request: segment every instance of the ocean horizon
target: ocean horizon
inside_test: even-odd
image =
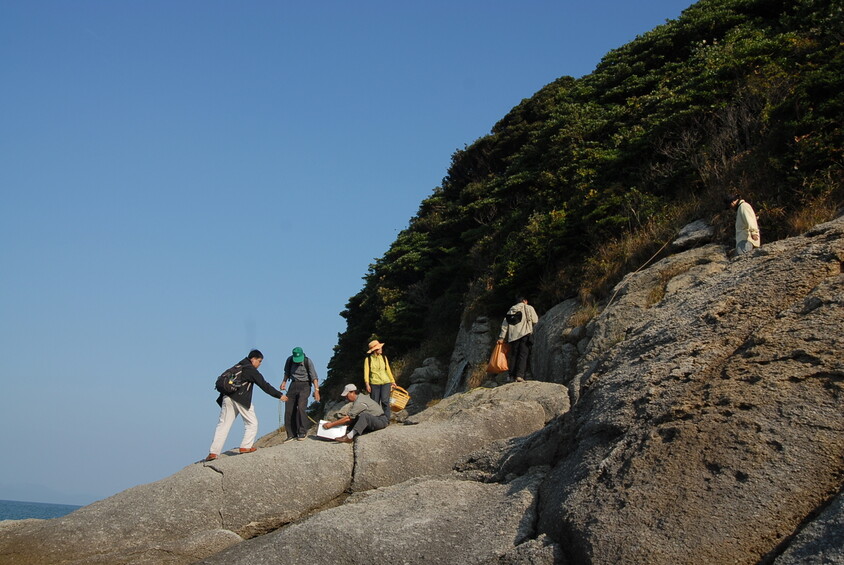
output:
[[[81,507],[77,505],[57,504],[37,502],[4,500],[0,500],[0,521],[5,520],[19,520],[32,518],[41,519],[48,519],[61,517],[66,515]]]

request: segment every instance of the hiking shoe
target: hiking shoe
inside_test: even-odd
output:
[[[207,457],[206,457],[204,461],[212,461],[218,458],[218,455],[214,453],[209,453]]]
[[[239,448],[239,452],[242,453],[251,453],[257,451],[257,448],[253,447],[249,447],[251,448]]]

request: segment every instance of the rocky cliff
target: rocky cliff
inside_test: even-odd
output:
[[[844,476],[844,355],[844,217],[797,237],[769,244],[745,257],[729,259],[721,246],[705,245],[677,253],[621,281],[609,306],[589,321],[576,303],[566,302],[546,313],[537,329],[533,381],[459,392],[399,424],[359,439],[353,447],[314,440],[266,447],[253,454],[223,457],[212,464],[197,463],[162,481],[136,487],[56,520],[0,523],[0,564],[174,563],[560,563],[581,564],[844,563],[842,480]],[[462,390],[478,354],[470,349],[452,358],[448,388]],[[483,347],[482,331],[465,332]]]

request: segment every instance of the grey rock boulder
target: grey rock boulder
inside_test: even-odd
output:
[[[729,264],[724,246],[712,244],[664,258],[647,269],[626,275],[615,287],[608,306],[589,325],[590,339],[578,364],[577,371],[581,377],[587,376],[598,358],[605,354],[615,345],[627,339],[636,328],[647,324],[653,317],[663,315],[650,310],[673,293],[683,289],[690,289],[702,284]]]
[[[542,473],[536,470],[508,484],[487,484],[461,479],[457,475],[420,478],[353,496],[343,506],[327,510],[309,519],[264,537],[246,542],[203,561],[207,565],[266,565],[280,563],[307,563],[311,565],[346,563],[375,563],[389,565],[519,563],[513,556],[513,548],[534,538],[536,495]],[[525,553],[548,554],[551,550],[541,544],[532,543]],[[511,561],[497,560],[511,554]]]
[[[703,245],[711,242],[715,235],[715,230],[709,223],[704,220],[697,220],[681,228],[676,238],[671,244],[671,249],[676,252]]]
[[[489,403],[507,403],[517,401],[536,403],[542,415],[543,421],[547,422],[560,415],[568,412],[570,406],[566,387],[558,384],[534,381],[519,383],[511,383],[495,388],[477,388],[456,396],[444,399],[427,410],[408,419],[410,423],[416,424],[435,421],[448,421],[460,413],[470,411],[475,407],[479,407]]]
[[[488,361],[494,339],[497,335],[497,327],[486,317],[478,317],[468,328],[461,324],[449,364],[447,381],[445,388],[445,396],[449,396],[473,387],[468,384],[472,379],[481,380],[481,375],[485,374],[485,368]]]
[[[421,413],[408,419],[414,425],[391,425],[386,429],[373,434],[365,434],[357,439],[355,445],[356,462],[352,490],[359,491],[396,484],[415,477],[449,472],[457,462],[467,455],[497,440],[530,434],[542,428],[548,420],[569,410],[566,387],[549,383],[529,382],[511,384],[492,389],[480,388],[467,393],[450,397]]]
[[[250,454],[222,456],[215,462],[194,464],[163,480],[129,489],[58,519],[28,522],[15,529],[14,534],[0,536],[0,553],[5,563],[58,565],[64,563],[143,563],[147,562],[188,563],[217,552],[244,537],[260,534],[292,521],[342,495],[349,486],[353,464],[352,452],[316,441],[306,441],[265,449]]]
[[[598,564],[758,563],[781,549],[804,521],[840,490],[844,470],[844,415],[841,384],[844,377],[844,219],[815,228],[805,236],[777,242],[729,264],[703,281],[665,296],[636,324],[627,324],[623,340],[598,357],[583,385],[581,399],[569,413],[515,447],[521,455],[509,454],[500,473],[517,473],[537,463],[555,466],[541,488],[539,530],[564,546],[572,562]]]
[[[415,414],[425,409],[433,401],[442,398],[444,393],[443,387],[438,385],[427,382],[423,382],[410,385],[406,390],[410,398],[406,407],[408,414]]]
[[[555,306],[542,315],[539,321],[534,327],[534,342],[530,364],[533,378],[543,381],[569,385],[576,374],[577,361],[580,355],[577,349],[577,343],[583,336],[585,332],[582,326],[573,329],[570,324],[570,319],[580,308],[580,302],[575,299],[571,299]]]
[[[444,372],[439,362],[436,358],[431,357],[424,359],[422,366],[415,369],[411,374],[409,380],[411,384],[430,383],[434,383],[443,381],[445,376]]]
[[[844,564],[844,495],[838,494],[826,508],[815,518],[805,525],[788,545],[787,549],[775,559],[774,565],[823,565]]]

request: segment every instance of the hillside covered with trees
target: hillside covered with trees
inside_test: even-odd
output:
[[[373,337],[387,342],[398,371],[427,356],[448,357],[460,323],[482,314],[499,317],[519,293],[529,296],[540,312],[573,295],[598,308],[620,276],[647,261],[686,223],[702,217],[715,224],[724,243],[731,243],[733,213],[724,210],[722,199],[726,192],[740,192],[757,210],[764,243],[802,232],[806,227],[833,217],[844,201],[842,184],[844,96],[844,10],[842,0],[701,0],[667,23],[607,54],[592,73],[580,78],[560,77],[515,107],[483,137],[453,155],[447,174],[382,257],[368,268],[361,291],[350,299],[342,315],[348,321],[329,364],[328,391],[359,373],[366,343]]]

